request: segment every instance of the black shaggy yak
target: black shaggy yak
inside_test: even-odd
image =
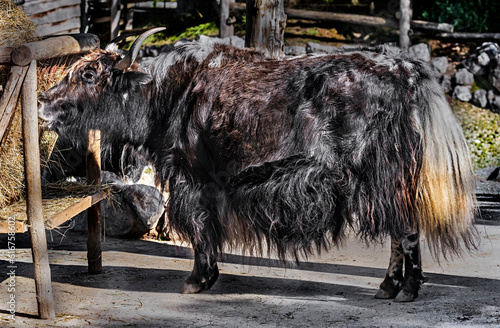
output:
[[[416,297],[423,281],[418,236],[423,233],[435,254],[459,253],[462,249],[474,246],[472,225],[474,210],[473,182],[467,148],[462,133],[428,64],[388,46],[346,50],[326,55],[305,56],[278,61],[265,58],[260,53],[205,41],[186,42],[141,68],[134,62],[140,45],[155,29],[139,37],[124,58],[110,51],[97,50],[76,63],[62,81],[40,97],[40,114],[61,137],[84,143],[89,129],[100,129],[103,135],[103,146],[124,143],[145,151],[154,164],[159,182],[170,187],[169,215],[171,227],[194,247],[195,254],[194,268],[181,292],[193,293],[210,288],[218,278],[217,258],[225,245],[253,251],[275,250],[283,260],[289,255],[296,257],[337,244],[349,226],[367,241],[391,237],[392,249],[389,268],[376,297],[410,301]]]

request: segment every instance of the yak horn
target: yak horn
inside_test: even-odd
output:
[[[119,43],[129,37],[137,35],[134,33],[128,33],[126,34],[125,34],[118,36],[110,41],[107,45],[104,50],[107,51],[114,51],[114,49],[117,45]]]
[[[166,29],[165,27],[161,27],[157,28],[153,28],[143,33],[135,40],[130,49],[121,60],[114,65],[114,68],[120,70],[126,70],[134,63],[136,59],[143,42],[147,39],[146,38],[155,33],[162,31]]]

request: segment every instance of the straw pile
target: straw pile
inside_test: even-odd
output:
[[[21,111],[20,104],[18,104],[10,126],[5,137],[0,147],[0,209],[23,198],[24,187],[24,166],[22,136]],[[5,47],[15,47],[22,44],[39,40],[36,34],[36,27],[26,16],[23,11],[9,0],[0,0],[0,46]],[[64,75],[70,59],[58,60],[55,65],[40,63],[37,70],[38,80],[38,94],[46,90],[59,81]],[[41,136],[40,149],[42,165],[47,163],[49,157],[55,143],[57,137],[54,133],[44,132]],[[6,65],[0,65],[0,85],[4,86],[9,78],[10,66]]]

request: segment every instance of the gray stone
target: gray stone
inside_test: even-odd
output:
[[[306,53],[306,48],[302,46],[285,46],[285,54],[288,56],[298,56],[305,55]]]
[[[329,53],[336,52],[340,49],[339,48],[327,45],[323,45],[318,43],[312,42],[308,42],[306,45],[306,53]]]
[[[162,195],[155,187],[140,184],[124,185],[122,189],[123,198],[135,212],[139,220],[141,220],[148,229],[153,229],[165,209]]]
[[[483,89],[478,89],[480,90],[477,90],[473,93],[472,102],[475,105],[482,108],[486,108],[488,104],[487,93],[487,91]]]
[[[471,92],[470,93],[471,86],[463,86],[457,85],[453,91],[452,97],[455,99],[457,99],[466,102],[470,101],[472,97]]]
[[[490,62],[491,61],[489,55],[487,53],[483,52],[481,53],[480,53],[477,59],[479,65],[483,66],[487,66]]]
[[[424,61],[429,62],[430,62],[431,58],[431,54],[429,48],[429,46],[425,43],[421,43],[414,45],[409,48],[409,52],[415,56],[416,57]]]
[[[455,74],[455,83],[459,85],[472,85],[474,81],[474,75],[465,68],[461,68],[460,70],[459,68]]]
[[[496,95],[493,99],[490,104],[491,104],[491,110],[495,113],[500,114],[500,96]]]
[[[242,38],[238,36],[231,36],[230,39],[230,44],[236,47],[241,48],[245,48],[245,40]]]
[[[444,93],[448,93],[449,92],[453,89],[452,86],[452,80],[451,75],[444,75],[441,82],[441,87]]]
[[[499,91],[500,93],[500,60],[498,60],[497,66],[493,71],[491,77],[492,83],[492,87],[496,89],[498,93]]]
[[[155,188],[147,185],[133,184],[129,185],[124,183],[116,174],[106,171],[102,171],[101,175],[102,183],[112,185],[112,191],[110,199],[101,201],[102,225],[106,235],[114,237],[134,238],[138,238],[147,233],[154,228],[165,209],[162,194]],[[85,211],[73,219],[75,231],[87,232],[87,212]]]
[[[448,68],[448,61],[447,57],[443,56],[439,57],[432,58],[431,63],[434,68],[442,75],[442,74],[446,73],[446,72]]]

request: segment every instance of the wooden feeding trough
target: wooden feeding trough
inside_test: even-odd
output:
[[[24,166],[26,185],[26,201],[3,209],[0,213],[4,218],[0,223],[0,233],[21,232],[29,231],[31,242],[35,284],[39,315],[43,320],[55,317],[46,239],[45,229],[53,229],[75,215],[89,208],[88,219],[88,269],[90,273],[99,273],[101,269],[101,236],[100,215],[98,203],[107,196],[105,191],[95,189],[87,195],[54,197],[42,200],[37,103],[37,79],[36,70],[37,60],[41,60],[89,52],[99,47],[99,39],[93,34],[77,34],[75,35],[49,38],[45,40],[22,45],[16,48],[0,48],[0,64],[11,64],[12,66],[8,81],[0,101],[0,144],[12,119],[19,96],[21,97],[24,153]],[[90,131],[89,136],[87,156],[87,178],[93,185],[100,185],[100,131]],[[62,210],[60,206],[54,206],[54,202],[62,202],[66,204]],[[13,216],[20,209],[24,210],[25,214]],[[51,207],[60,209],[50,213]]]

